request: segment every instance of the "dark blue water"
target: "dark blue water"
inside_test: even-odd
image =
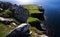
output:
[[[43,3],[42,4],[42,5],[45,10],[45,15],[47,18],[47,20],[46,20],[48,24],[46,24],[48,29],[50,29],[51,33],[50,34],[55,36],[56,37],[60,37],[59,33],[60,35],[60,0],[48,0],[47,2]]]
[[[59,23],[60,25],[60,0],[48,0],[47,2],[43,3],[42,4],[42,5],[45,10],[45,17],[46,15],[48,22],[49,20],[50,24],[59,25],[60,27]]]
[[[42,5],[42,6],[45,10],[45,15],[49,21],[53,22],[57,21],[55,22],[59,22],[60,18],[60,0],[48,0],[40,4]]]

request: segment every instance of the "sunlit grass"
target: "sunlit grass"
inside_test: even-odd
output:
[[[43,13],[39,11],[40,7],[41,9],[42,7],[34,5],[23,5],[23,7],[27,9],[27,11],[28,9],[30,13]]]
[[[15,28],[12,24],[8,25],[7,25],[0,23],[0,37],[5,37],[9,32]]]
[[[29,22],[40,21],[39,19],[33,17],[29,17],[27,20],[28,24]]]

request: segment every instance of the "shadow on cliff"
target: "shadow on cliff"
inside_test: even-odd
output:
[[[29,23],[32,27],[35,27],[39,30],[44,31],[41,26],[40,23],[42,23],[38,21],[34,21]]]
[[[30,17],[38,18],[38,19],[43,21],[44,19],[43,13],[34,13],[30,15],[32,16]]]

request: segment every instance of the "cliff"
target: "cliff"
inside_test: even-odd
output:
[[[2,18],[0,18],[0,33],[1,34],[0,37],[4,37],[7,34],[13,30],[14,30],[16,26],[17,27],[20,24],[22,23],[29,23],[32,26],[30,27],[30,31],[34,32],[35,33],[37,32],[38,33],[40,31],[44,30],[42,29],[40,24],[42,21],[44,21],[44,17],[43,16],[44,15],[44,9],[42,8],[42,6],[36,6],[36,5],[19,5],[19,6],[15,4],[12,4],[8,2],[0,2],[0,17],[2,17]],[[9,19],[6,21],[6,19]],[[13,23],[16,23],[16,24],[13,24]],[[10,22],[9,20],[11,20]],[[41,34],[43,34],[43,32]],[[2,19],[4,19],[2,20]],[[8,23],[10,23],[8,24]],[[9,21],[9,22],[8,22]]]

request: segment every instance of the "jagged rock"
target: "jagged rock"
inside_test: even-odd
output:
[[[10,8],[8,7],[12,6],[12,4],[8,2],[1,2],[0,0],[0,8],[3,8],[4,10]]]
[[[18,5],[15,4],[11,6],[9,8],[13,13],[18,7]]]
[[[5,9],[7,9],[11,6],[13,5],[9,2],[4,2],[5,6],[4,4]]]
[[[5,9],[3,10],[10,9],[11,11],[15,11],[13,10],[15,9],[19,6],[15,4],[14,5],[9,2],[1,2],[0,0],[0,8]]]
[[[19,6],[15,11],[14,13],[14,17],[16,17],[19,21],[23,22],[27,22],[26,21],[29,16],[29,14],[28,10],[24,9],[24,8]]]
[[[29,37],[30,36],[30,32],[29,29],[30,25],[28,24],[24,23],[22,24],[17,27],[16,28],[16,29],[11,32],[11,33],[6,36],[7,37]]]

